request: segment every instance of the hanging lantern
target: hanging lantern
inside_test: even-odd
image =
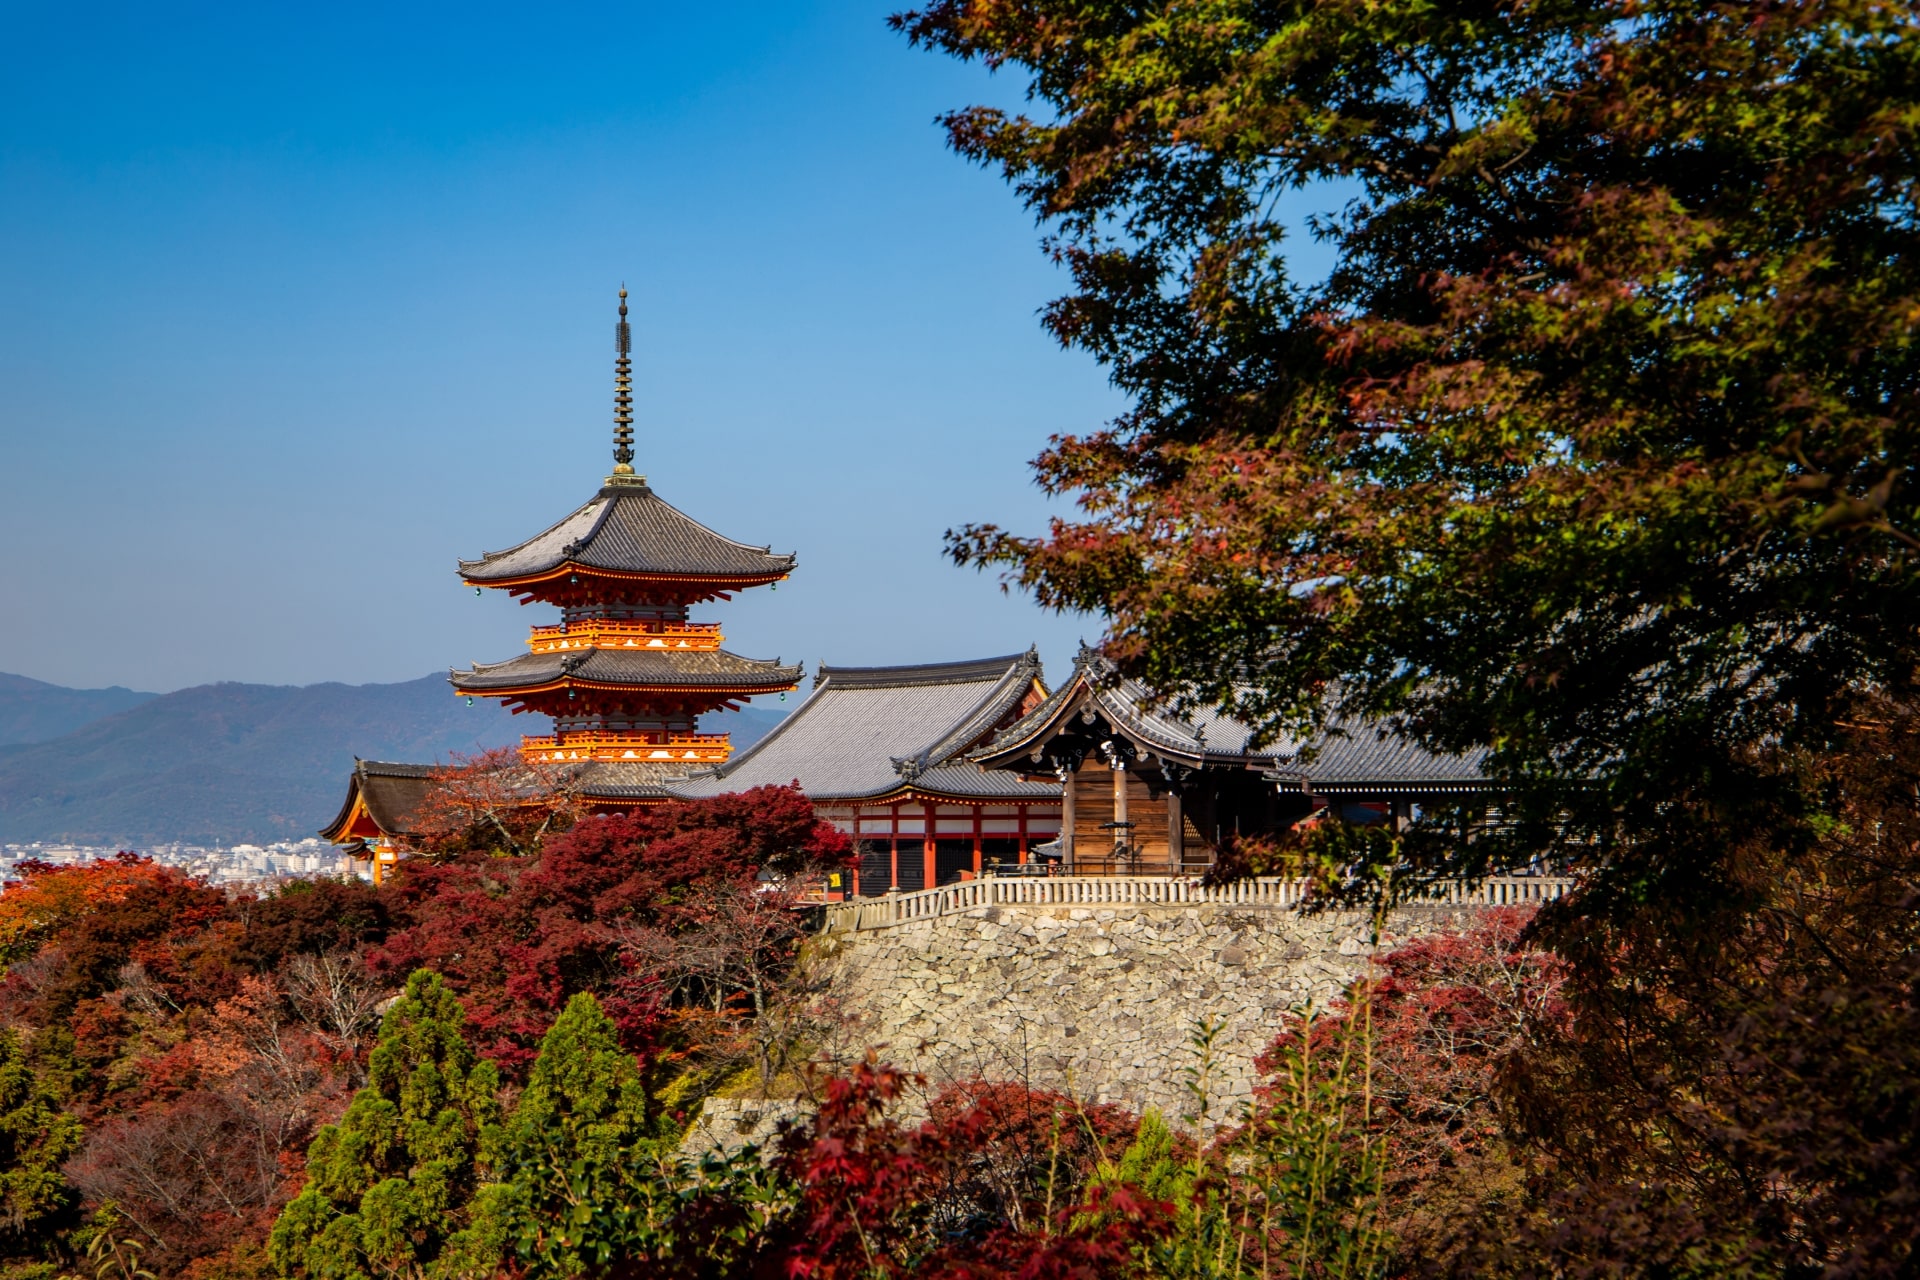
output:
[[[476,586],[473,593],[477,596],[481,596],[483,593],[483,588]]]
[[[470,706],[474,705],[475,699],[469,695],[465,700],[467,705]]]

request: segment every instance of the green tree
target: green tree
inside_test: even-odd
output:
[[[1920,493],[1908,473],[1920,458],[1920,165],[1912,122],[1920,112],[1917,6],[1900,0],[1279,0],[942,0],[894,19],[916,42],[1026,75],[1033,114],[976,108],[947,119],[956,148],[1003,171],[1046,224],[1076,287],[1046,313],[1054,334],[1104,361],[1133,407],[1106,430],[1057,438],[1036,464],[1044,488],[1077,497],[1081,514],[1032,539],[980,525],[952,537],[957,558],[1002,568],[1047,605],[1109,614],[1108,653],[1170,696],[1226,706],[1273,730],[1337,712],[1383,718],[1443,750],[1486,749],[1505,789],[1503,840],[1406,842],[1439,873],[1553,852],[1598,877],[1586,902],[1716,904],[1731,873],[1719,851],[1745,831],[1803,840],[1818,802],[1784,759],[1829,747],[1860,687],[1910,693],[1920,666]],[[1315,205],[1325,276],[1298,266],[1286,212]]]
[[[6,1231],[20,1242],[38,1241],[48,1223],[71,1209],[76,1197],[61,1172],[62,1163],[79,1147],[83,1130],[79,1120],[61,1109],[59,1097],[35,1071],[15,1033],[0,1031],[0,1206],[4,1207]]]
[[[1261,1064],[1270,1078],[1241,1122],[1204,1147],[1190,1142],[1185,1156],[1162,1117],[1151,1110],[1142,1115],[1135,1137],[1118,1162],[1101,1168],[1101,1179],[1110,1186],[1127,1186],[1172,1206],[1172,1215],[1143,1251],[1148,1273],[1164,1280],[1238,1280],[1273,1276],[1365,1279],[1386,1273],[1389,1243],[1382,1218],[1383,1143],[1371,1129],[1371,1019],[1349,1015],[1332,1027],[1310,1007],[1296,1010]],[[1197,1034],[1196,1047],[1206,1049],[1207,1037]]]
[[[448,1240],[465,1225],[475,1189],[482,1180],[482,1136],[498,1124],[497,1075],[491,1063],[477,1061],[463,1034],[464,1014],[457,999],[436,974],[424,970],[411,975],[403,995],[387,1014],[369,1063],[367,1085],[355,1097],[340,1122],[322,1129],[308,1151],[308,1184],[283,1211],[270,1236],[269,1251],[281,1273],[325,1280],[358,1280],[362,1277],[459,1274],[441,1260]]]
[[[672,1199],[660,1159],[678,1135],[656,1138],[649,1123],[649,1099],[633,1057],[619,1046],[617,1029],[591,993],[576,993],[543,1039],[526,1088],[498,1141],[496,1163],[505,1178],[481,1190],[472,1225],[455,1244],[467,1273],[484,1273],[503,1256],[516,1252],[533,1275],[571,1276],[604,1267],[613,1257],[630,1255],[643,1242],[635,1235],[651,1204]]]

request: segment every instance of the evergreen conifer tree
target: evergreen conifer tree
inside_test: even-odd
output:
[[[79,1120],[60,1109],[59,1100],[34,1071],[21,1044],[12,1032],[0,1033],[0,1210],[7,1233],[21,1239],[32,1238],[48,1219],[72,1207],[74,1195],[61,1171],[62,1162],[78,1148],[83,1130]]]
[[[526,1088],[499,1144],[498,1164],[506,1179],[481,1191],[470,1227],[455,1244],[463,1272],[483,1274],[508,1253],[516,1251],[531,1275],[572,1276],[601,1267],[645,1244],[654,1188],[663,1186],[652,1159],[647,1096],[635,1060],[619,1045],[616,1027],[590,993],[576,994],[543,1039]]]
[[[464,1226],[481,1174],[483,1135],[497,1128],[497,1074],[491,1063],[478,1061],[463,1035],[464,1014],[458,1000],[435,973],[414,972],[401,999],[389,1010],[369,1063],[369,1079],[339,1123],[323,1129],[309,1148],[307,1185],[282,1213],[269,1238],[270,1257],[283,1274],[323,1280],[356,1280],[376,1276],[449,1276],[462,1274],[457,1250],[449,1253],[445,1245]]]

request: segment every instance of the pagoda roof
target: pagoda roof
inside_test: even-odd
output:
[[[582,651],[529,653],[496,664],[475,663],[469,671],[453,670],[449,680],[461,693],[487,693],[557,687],[566,684],[588,686],[734,691],[744,694],[791,689],[804,675],[804,667],[742,657],[724,649],[696,650],[596,649]]]
[[[687,767],[682,763],[635,761],[596,761],[580,765],[581,795],[589,802],[616,802],[653,799],[671,799],[676,795],[669,784],[684,781]]]
[[[776,580],[792,572],[797,559],[725,537],[668,504],[639,478],[613,477],[590,501],[541,533],[511,548],[458,564],[463,579],[474,585],[502,585],[547,577],[567,569],[579,569],[645,577],[729,580],[747,586]]]
[[[672,785],[673,794],[689,798],[795,782],[815,802],[870,800],[909,792],[968,800],[1055,799],[1058,785],[980,769],[963,754],[1044,690],[1037,652],[1030,652],[974,661],[908,666],[855,668],[821,665],[809,698],[770,733],[733,761]]]

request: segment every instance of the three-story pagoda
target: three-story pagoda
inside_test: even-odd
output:
[[[792,691],[803,673],[798,666],[742,657],[724,649],[718,624],[691,620],[689,608],[788,577],[796,558],[730,539],[706,527],[661,499],[633,467],[631,348],[625,289],[621,290],[616,334],[615,466],[594,498],[548,529],[507,550],[459,563],[461,578],[477,589],[498,589],[560,609],[559,623],[533,627],[526,655],[450,674],[458,694],[502,699],[510,709],[553,717],[555,733],[523,738],[522,752],[531,762],[595,762],[595,782],[633,793],[648,791],[661,779],[726,761],[731,751],[727,734],[697,732],[700,714],[738,706],[748,697]]]

